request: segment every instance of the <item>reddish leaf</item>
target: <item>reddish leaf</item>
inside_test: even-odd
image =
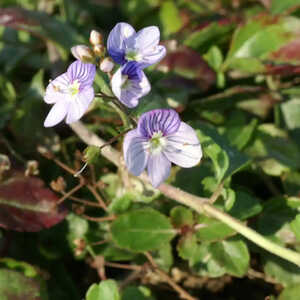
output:
[[[22,25],[32,25],[30,26],[38,25],[38,23],[33,20],[27,15],[25,10],[18,8],[4,8],[6,9],[1,9],[0,14],[0,25],[14,27],[12,28],[17,28]]]
[[[53,226],[63,220],[67,213],[67,210],[62,207],[56,205],[58,198],[50,189],[46,188],[41,180],[35,177],[25,177],[22,175],[18,174],[1,184],[0,185],[0,226],[10,230],[34,232]]]
[[[272,53],[272,58],[276,60],[276,61],[287,62],[300,62],[300,39],[298,38],[285,45],[282,47],[277,51]]]
[[[195,51],[186,46],[181,46],[176,49],[172,51],[169,51],[165,58],[161,62],[159,67],[163,70],[173,71],[178,74],[189,79],[195,80],[198,84],[203,90],[207,90],[210,86],[214,84],[216,79],[216,75],[214,71],[210,68],[206,61],[202,57],[202,56]]]

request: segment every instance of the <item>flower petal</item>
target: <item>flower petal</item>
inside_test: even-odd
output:
[[[175,110],[171,109],[157,109],[145,113],[141,115],[140,120],[139,118],[138,128],[142,136],[146,137],[151,138],[155,132],[161,132],[165,136],[173,134],[177,131],[179,127],[181,122],[178,114]]]
[[[70,81],[72,84],[77,79],[80,84],[80,90],[91,87],[93,83],[95,76],[96,72],[96,68],[95,65],[88,63],[83,63],[82,61],[78,60],[74,62],[68,67],[67,73]]]
[[[113,92],[118,99],[127,107],[132,108],[138,105],[139,99],[149,93],[151,86],[144,72],[140,70],[139,75],[133,78],[137,78],[132,80],[128,77],[127,80],[129,81],[127,86],[124,86],[122,71],[126,66],[133,62],[129,62],[123,67],[118,69],[116,73],[113,76],[111,83]]]
[[[124,57],[125,53],[126,46],[125,45],[126,40],[135,34],[135,32],[134,28],[130,25],[122,22],[115,25],[115,26],[110,33],[108,37],[107,44],[108,53],[116,63],[120,64],[124,64],[126,62]]]
[[[148,175],[153,186],[154,187],[156,188],[164,181],[169,177],[170,173],[171,166],[171,162],[167,159],[163,153],[156,153],[158,154],[151,155],[148,160],[148,164],[147,168],[148,172]]]
[[[163,152],[168,159],[172,162],[182,167],[188,168],[197,165],[202,157],[202,153],[201,146],[195,131],[192,127],[182,121],[177,132],[172,135],[167,136],[167,143],[166,147]]]
[[[78,94],[76,98],[75,97],[70,101],[66,122],[68,124],[78,121],[83,115],[87,110],[90,104],[94,98],[94,92],[93,88],[89,88],[82,91]]]
[[[63,120],[67,113],[69,105],[69,102],[62,99],[54,104],[47,116],[44,122],[44,126],[47,127],[51,127],[57,124]]]
[[[142,59],[143,60],[139,61],[139,66],[142,68],[144,68],[157,63],[166,55],[166,48],[160,44],[150,51],[144,54]]]
[[[159,30],[157,26],[150,26],[144,28],[136,33],[136,34],[131,36],[126,42],[126,44],[127,48],[136,50],[140,53],[146,53],[150,51],[155,48],[158,44],[160,39],[160,34]]]
[[[138,176],[142,173],[146,166],[148,161],[148,150],[147,152],[148,143],[147,139],[141,137],[136,129],[135,129],[128,132],[125,136],[123,144],[123,151],[124,155],[125,163],[130,173],[136,176]]]
[[[65,97],[64,92],[68,87],[69,85],[69,79],[66,72],[49,83],[46,89],[46,92],[44,97],[44,101],[49,104],[52,104],[63,99]]]

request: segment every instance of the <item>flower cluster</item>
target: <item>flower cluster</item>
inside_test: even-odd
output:
[[[43,126],[48,127],[56,125],[65,118],[67,125],[80,119],[86,111],[94,98],[94,90],[92,86],[96,72],[95,63],[100,60],[99,66],[102,71],[110,74],[114,67],[112,60],[120,66],[111,79],[112,90],[117,99],[127,107],[132,108],[138,105],[139,99],[149,93],[151,87],[143,69],[160,61],[167,54],[164,46],[159,45],[160,34],[157,26],[150,26],[136,32],[132,26],[126,23],[118,23],[109,34],[107,44],[107,51],[112,59],[104,56],[105,50],[101,43],[103,38],[99,32],[91,31],[90,39],[93,49],[83,45],[74,46],[71,50],[77,60],[70,65],[66,72],[49,83],[43,100],[49,104],[54,104],[46,118]],[[123,146],[125,161],[128,169],[133,175],[138,176],[147,168],[150,180],[153,186],[157,187],[170,175],[171,163],[188,168],[198,164],[202,155],[200,143],[193,128],[180,120],[179,115],[172,109],[158,109],[144,113],[139,119],[137,128],[128,132],[125,136]]]

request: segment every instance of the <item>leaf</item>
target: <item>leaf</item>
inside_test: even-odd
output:
[[[95,284],[92,285],[88,290],[86,296],[86,300],[119,300],[121,299],[119,294],[118,289],[117,283],[113,280],[103,280],[99,285]]]
[[[121,215],[112,223],[111,228],[112,237],[119,247],[129,249],[135,251],[147,251],[157,249],[165,243],[169,242],[174,237],[175,233],[168,219],[159,212],[152,209],[140,209]]]
[[[248,271],[250,258],[247,246],[243,241],[238,239],[228,239],[220,242],[214,243],[210,245],[211,254],[218,263],[226,269],[226,272],[234,276],[242,277]]]
[[[235,234],[235,231],[225,224],[215,219],[207,217],[203,215],[200,215],[198,219],[199,228],[196,233],[196,236],[199,241],[206,242],[221,240]]]
[[[174,2],[169,0],[163,2],[160,8],[160,20],[163,26],[163,30],[164,36],[167,36],[178,31],[181,27],[182,26],[182,22],[180,17],[179,12]]]
[[[218,182],[230,176],[245,166],[249,163],[249,158],[244,154],[238,151],[234,148],[230,146],[227,140],[223,136],[219,135],[217,131],[212,127],[200,122],[196,122],[192,124],[194,128],[195,128],[202,146],[205,154],[212,160],[215,170]]]
[[[298,284],[296,285],[287,286],[281,293],[278,298],[278,300],[293,300],[298,298],[300,293],[300,285]]]
[[[243,220],[254,216],[258,214],[263,210],[262,206],[257,198],[243,191],[236,191],[236,198],[232,208],[228,211],[229,214],[238,219]]]
[[[122,296],[122,300],[155,300],[155,299],[152,295],[151,291],[147,287],[141,286],[129,286],[125,288]]]
[[[293,129],[300,128],[300,99],[295,98],[281,104],[281,108],[284,119],[288,129],[292,130]]]
[[[39,278],[33,278],[27,277],[21,273],[16,271],[4,268],[0,268],[0,300],[24,300],[22,299],[30,300],[47,300],[48,298],[44,288],[43,283]]]
[[[295,6],[300,5],[300,0],[284,0],[286,1],[278,0],[272,0],[271,4],[271,8],[270,9],[273,14],[278,14],[282,13],[287,10]]]
[[[299,242],[300,240],[300,214],[298,214],[295,218],[290,224],[290,226],[295,235]]]
[[[0,185],[0,226],[10,230],[36,232],[45,228],[49,228],[60,222],[65,218],[67,211],[63,206],[57,206],[56,204],[59,198],[49,189],[44,187],[44,183],[39,179],[35,177],[26,177],[21,174],[17,174],[1,184]]]
[[[189,209],[185,207],[181,206],[177,206],[171,209],[170,215],[171,221],[174,227],[179,228],[186,225],[187,226],[192,226],[194,222],[193,212]]]

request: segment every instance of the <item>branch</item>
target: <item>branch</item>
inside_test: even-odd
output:
[[[281,246],[264,237],[238,220],[213,206],[210,202],[210,198],[203,198],[193,195],[173,186],[166,184],[161,184],[158,189],[166,196],[193,209],[199,213],[205,213],[221,221],[248,239],[264,249],[278,256],[295,264],[300,267],[300,254],[294,251]],[[71,129],[77,134],[80,139],[84,141],[88,145],[94,145],[100,147],[107,143],[105,141],[92,132],[87,129],[84,124],[79,121],[74,123],[70,124]],[[101,154],[107,159],[117,166],[119,166],[121,162],[121,154],[111,146],[108,145],[102,150]],[[143,181],[149,183],[148,175],[145,172],[138,177]]]

